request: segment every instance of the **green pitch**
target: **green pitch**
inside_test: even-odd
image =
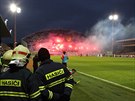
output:
[[[80,80],[80,83],[74,86],[73,92],[72,94],[71,101],[135,101],[135,59],[133,58],[121,58],[99,57],[76,57],[70,56],[69,58],[68,67],[72,69],[73,68],[74,68],[78,71],[85,73],[83,74],[78,73],[74,75],[74,77],[76,81]],[[60,57],[61,56],[54,56],[51,58],[55,61],[61,62]],[[107,80],[107,82],[103,81],[106,80]],[[95,77],[91,77],[91,75],[93,76]],[[118,86],[116,85],[117,83],[118,85]],[[98,78],[93,78],[96,77]],[[109,83],[112,82],[114,83]]]

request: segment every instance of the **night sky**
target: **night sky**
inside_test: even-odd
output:
[[[84,33],[88,30],[92,28],[97,22],[108,17],[110,13],[118,13],[124,24],[125,23],[126,23],[131,19],[135,17],[135,0],[4,0],[0,0],[0,15],[1,15],[3,19],[8,19],[8,27],[9,29],[13,29],[13,22],[14,18],[12,13],[10,12],[9,7],[10,3],[14,1],[20,6],[22,10],[21,14],[17,14],[17,41],[20,41],[20,39],[28,34],[29,34],[40,31],[44,29],[57,28],[63,28],[75,30]]]

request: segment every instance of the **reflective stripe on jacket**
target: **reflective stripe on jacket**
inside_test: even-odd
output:
[[[30,101],[28,100],[34,101],[39,98],[40,94],[41,94],[39,88],[37,79],[35,78],[34,77],[30,71],[28,69],[24,68],[15,68],[14,70],[10,69],[8,71],[4,72],[0,75],[0,101],[23,101],[21,100],[26,101]]]

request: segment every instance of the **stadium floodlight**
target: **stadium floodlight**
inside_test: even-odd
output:
[[[113,42],[114,44],[113,40],[114,42],[113,38],[113,34],[114,30],[113,32],[114,28],[113,29],[114,25],[114,21],[117,21],[119,17],[118,14],[111,14],[111,16],[110,14],[108,18],[110,18],[108,19],[112,21],[112,34],[111,32],[112,40],[112,55],[113,53]]]
[[[6,26],[7,26],[8,19],[4,19],[6,20],[4,21]]]
[[[11,35],[12,33],[12,29],[11,28],[9,32],[10,32]]]
[[[114,15],[113,16],[113,20],[118,20],[119,16],[116,14]]]
[[[10,4],[10,10],[13,14],[14,12],[14,46],[15,48],[17,43],[16,40],[16,13],[21,13],[21,8],[19,7],[14,3]]]
[[[114,20],[114,21],[118,20],[119,16],[116,14],[111,15],[109,16],[109,20]]]

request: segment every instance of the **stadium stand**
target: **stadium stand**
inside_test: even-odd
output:
[[[2,54],[8,50],[12,49],[6,44],[5,43],[1,43],[0,50],[0,54]]]
[[[129,39],[119,40],[115,42],[115,54],[118,55],[131,55],[135,56],[135,38],[133,38]]]
[[[83,40],[82,34],[83,36],[83,34],[73,30],[63,29],[48,29],[38,32],[30,34],[22,39],[22,43],[26,46],[32,51],[36,51],[40,48],[38,47],[45,46],[43,47],[50,49],[48,50],[52,52],[50,53],[54,53],[59,54],[58,52],[64,50],[71,52],[75,52],[76,50],[70,47],[75,47],[75,44],[76,42],[79,43],[78,40],[79,39]]]

